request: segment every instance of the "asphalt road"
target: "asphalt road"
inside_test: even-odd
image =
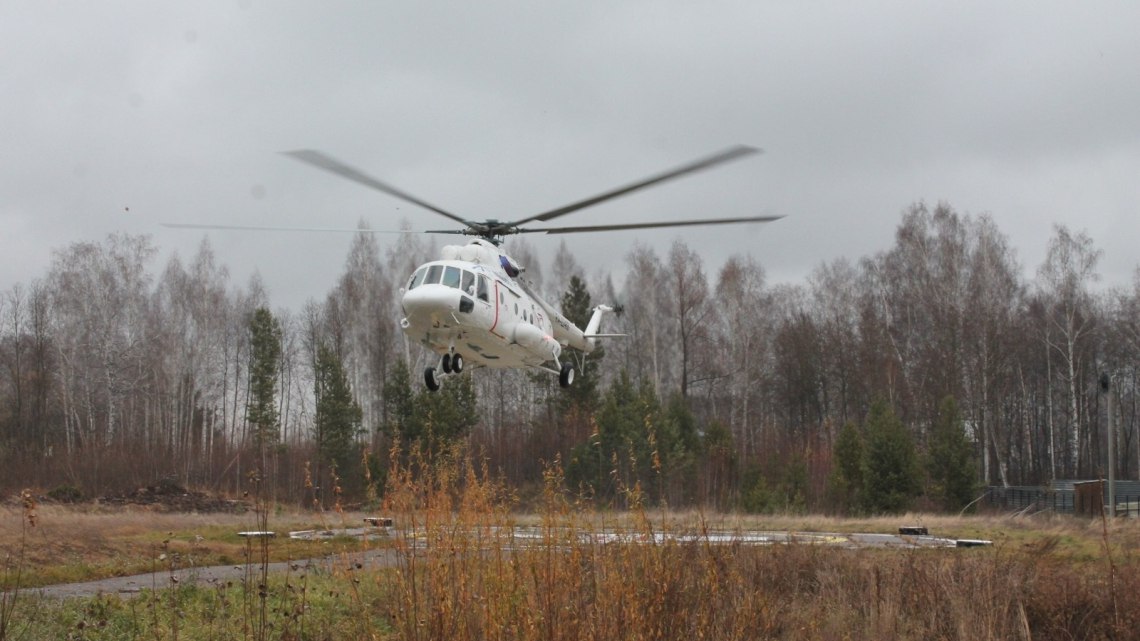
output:
[[[249,566],[241,565],[181,568],[177,570],[110,578],[87,582],[54,585],[25,590],[29,594],[52,598],[88,598],[103,594],[133,595],[148,589],[160,589],[184,584],[217,585],[248,580],[257,581],[261,567],[258,563]],[[393,550],[375,550],[346,557],[341,556],[300,561],[270,563],[267,570],[271,574],[293,573],[330,572],[334,568],[359,563],[364,567],[373,568],[390,567],[396,563],[397,557]]]

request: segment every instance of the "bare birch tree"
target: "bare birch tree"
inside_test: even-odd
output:
[[[1084,232],[1073,234],[1066,226],[1056,225],[1045,259],[1038,271],[1037,287],[1043,298],[1044,316],[1041,337],[1048,352],[1059,360],[1059,374],[1065,390],[1065,412],[1061,416],[1063,435],[1052,434],[1050,445],[1062,448],[1063,459],[1058,466],[1067,474],[1089,474],[1089,426],[1081,396],[1090,374],[1085,368],[1090,365],[1088,350],[1095,326],[1094,299],[1088,288],[1100,278],[1096,269],[1102,252],[1094,248],[1091,238]],[[1058,471],[1054,462],[1053,478]]]

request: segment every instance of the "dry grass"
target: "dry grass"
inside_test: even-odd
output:
[[[518,515],[513,492],[470,461],[418,463],[391,470],[384,506],[400,527],[393,541],[396,567],[370,570],[345,561],[332,573],[291,575],[204,588],[180,588],[146,600],[146,611],[117,598],[48,606],[34,618],[45,638],[80,638],[485,639],[838,639],[1125,639],[1140,627],[1140,520],[1090,521],[1070,517],[938,516],[915,514],[894,518],[843,520],[824,517],[714,515],[647,508],[624,513],[601,512],[564,491],[559,469],[551,468],[537,513]],[[109,556],[152,555],[156,544],[185,545],[197,533],[206,538],[197,544],[217,555],[235,553],[242,544],[232,533],[250,527],[250,516],[157,514],[141,511],[103,512],[44,507],[30,547],[39,560],[66,548],[90,565]],[[755,530],[831,532],[895,532],[900,524],[920,524],[941,535],[995,540],[994,547],[979,549],[852,550],[820,545],[758,546],[670,540],[655,543],[651,534],[662,531]],[[278,513],[269,518],[274,530],[304,529],[321,520],[305,513]],[[0,512],[0,545],[14,543],[20,514]],[[272,554],[303,558],[310,550],[277,543]],[[517,525],[529,525],[539,536],[537,543],[519,540]],[[333,516],[355,526],[360,515]],[[613,531],[626,535],[620,543],[607,538]],[[638,505],[637,489],[631,488],[631,504]]]
[[[751,517],[643,510],[620,514],[598,513],[563,492],[559,470],[550,471],[540,513],[520,519],[510,512],[511,492],[470,466],[425,469],[396,478],[388,494],[391,507],[413,530],[397,544],[401,560],[396,576],[377,579],[396,639],[473,639],[489,637],[520,639],[1095,639],[1129,638],[1140,623],[1140,565],[1130,552],[1140,531],[1136,522],[1120,521],[1108,525],[1069,518],[937,517],[924,515],[852,521],[817,517]],[[894,532],[900,524],[921,524],[942,535],[996,540],[993,548],[966,550],[850,550],[820,545],[751,546],[653,540],[652,533],[666,529],[690,532],[708,529]],[[541,531],[541,545],[520,545],[509,527],[521,521]],[[614,543],[604,535],[615,530],[640,543]],[[637,489],[628,490],[636,506]]]
[[[258,529],[254,516],[219,513],[169,513],[131,507],[103,508],[85,506],[40,504],[37,509],[37,526],[26,531],[21,530],[22,509],[9,506],[0,507],[0,560],[21,546],[24,586],[31,587],[167,570],[176,567],[227,565],[244,562],[248,543],[236,534],[240,531]],[[311,512],[281,511],[274,515],[271,525],[279,532],[362,524],[359,514],[333,514],[322,517]],[[325,555],[331,551],[327,542],[310,542],[282,539],[270,547],[269,561],[281,561]],[[9,587],[0,574],[0,589]]]

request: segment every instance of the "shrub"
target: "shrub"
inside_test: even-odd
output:
[[[54,501],[62,503],[74,503],[82,501],[84,498],[82,491],[78,488],[74,486],[65,484],[55,487],[47,493],[47,497]]]

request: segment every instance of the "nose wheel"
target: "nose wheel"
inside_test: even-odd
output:
[[[460,354],[454,354],[448,353],[443,355],[440,366],[445,374],[458,374],[463,371],[464,361]]]
[[[439,366],[443,376],[453,375],[462,373],[465,365],[465,361],[461,355],[456,353],[445,353],[441,358]],[[432,392],[438,391],[441,386],[441,379],[435,367],[427,367],[424,372],[424,379],[426,388]]]
[[[562,388],[567,388],[572,385],[575,375],[575,371],[573,365],[569,363],[562,363],[559,374],[559,383]]]

